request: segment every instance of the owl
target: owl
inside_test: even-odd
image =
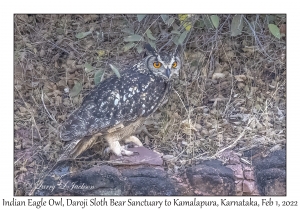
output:
[[[134,65],[120,72],[120,77],[112,76],[94,87],[83,100],[81,106],[73,112],[62,126],[60,133],[60,137],[62,141],[69,141],[63,155],[59,159],[74,159],[84,151],[92,146],[99,136],[103,137],[108,143],[110,149],[115,155],[120,156],[124,155],[129,156],[134,154],[133,152],[126,150],[126,147],[120,145],[119,141],[123,140],[127,143],[131,142],[142,147],[141,141],[133,135],[137,128],[141,126],[147,118],[159,108],[167,98],[170,90],[172,79],[179,75],[179,71],[181,67],[181,62],[179,54],[181,48],[179,45],[171,55],[164,52],[158,52],[148,44],[144,46],[148,54],[143,59]]]

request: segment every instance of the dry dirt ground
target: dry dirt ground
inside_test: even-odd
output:
[[[232,36],[232,21],[235,15],[219,15],[219,25],[216,30],[209,20],[210,15],[189,15],[187,24],[177,15],[162,16],[158,15],[148,15],[141,20],[135,15],[21,15],[14,16],[14,179],[14,195],[28,195],[39,181],[51,170],[62,150],[64,144],[59,138],[59,129],[70,113],[79,107],[84,96],[100,81],[115,73],[108,65],[113,63],[119,70],[143,58],[142,43],[149,42],[159,48],[171,50],[185,30],[187,35],[182,43],[184,47],[182,58],[184,62],[179,78],[174,82],[174,89],[167,104],[160,108],[144,125],[152,136],[151,138],[143,132],[138,135],[145,147],[158,152],[164,156],[166,170],[170,173],[181,173],[186,167],[203,160],[217,158],[221,151],[227,148],[233,149],[248,165],[252,161],[243,155],[245,151],[258,148],[265,156],[271,151],[286,147],[286,64],[285,15],[242,15],[243,28],[240,34]],[[101,140],[95,147],[81,155],[74,163],[73,170],[81,169],[108,162],[108,158],[103,152],[107,145]],[[140,42],[136,42],[128,49],[131,44],[124,39],[133,33],[144,37]],[[272,35],[268,27],[271,22],[280,28],[281,39]],[[191,29],[186,26],[190,24]]]

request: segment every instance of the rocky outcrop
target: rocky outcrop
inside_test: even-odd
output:
[[[116,161],[111,165],[102,165],[93,167],[89,169],[73,173],[69,172],[68,163],[64,163],[58,167],[37,186],[34,195],[41,195],[128,195],[132,196],[141,195],[158,196],[191,195],[220,195],[224,196],[233,195],[286,195],[286,155],[285,150],[276,151],[264,158],[258,157],[253,159],[253,165],[247,165],[239,160],[241,159],[232,151],[227,151],[220,156],[220,160],[208,160],[193,166],[186,169],[185,173],[178,175],[169,175],[164,169],[162,165],[163,162],[156,152],[145,151],[145,156],[141,155],[142,162],[136,157],[128,157],[119,159],[115,157],[111,158]],[[131,158],[134,161],[129,164]]]
[[[266,157],[264,158],[260,158],[254,159],[253,164],[255,168],[255,175],[259,191],[260,191],[260,195],[265,195],[269,196],[274,195],[286,196],[286,151],[284,150],[279,150],[272,153]]]
[[[163,195],[168,196],[173,195],[177,195],[174,185],[171,179],[169,178],[164,170],[146,167],[141,167],[143,168],[131,169],[126,169],[122,170],[122,174],[126,181],[126,186],[124,192],[125,195]]]
[[[188,180],[193,189],[196,195],[235,195],[235,185],[234,174],[232,170],[222,165],[222,162],[217,160],[211,160],[209,161],[205,161],[201,164],[188,168],[186,172]]]

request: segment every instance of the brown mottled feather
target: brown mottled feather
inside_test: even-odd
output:
[[[153,113],[158,107],[169,87],[162,79],[150,74],[144,74],[132,69],[123,73],[120,79],[118,77],[114,76],[101,83],[86,96],[80,108],[73,112],[63,127],[61,133],[61,139],[64,141],[68,141],[81,138],[92,135],[96,133],[105,131],[121,123],[125,126],[135,121],[140,117],[146,117]]]

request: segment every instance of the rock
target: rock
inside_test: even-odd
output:
[[[254,147],[251,149],[247,150],[243,152],[243,156],[250,158],[252,158],[252,157],[262,153],[262,149],[258,147]]]
[[[47,176],[44,180],[43,184],[35,191],[35,195],[90,195],[121,195],[124,190],[124,181],[122,176],[120,172],[115,168],[107,165],[101,166],[96,166],[87,170],[64,176],[57,180],[54,176]],[[46,190],[46,186],[49,186]]]
[[[243,195],[243,180],[237,180],[235,181],[236,189],[236,195],[241,196]]]
[[[255,180],[254,175],[254,174],[253,170],[246,171],[245,169],[244,174],[245,179],[250,180]]]
[[[240,160],[242,160],[234,151],[230,150],[226,150],[220,154],[220,158],[225,162],[226,167],[230,168],[234,172],[235,186],[236,195],[259,195],[256,184],[254,180],[254,178],[253,167],[247,165]]]
[[[251,195],[256,189],[255,183],[256,182],[245,180],[243,182],[243,193]]]
[[[97,166],[81,171],[72,173],[72,168],[70,162],[65,162],[51,172],[36,188],[34,195],[44,196],[53,195],[90,195],[99,196],[103,195],[150,196],[194,195],[269,195],[286,195],[286,179],[285,150],[278,150],[265,157],[253,158],[253,165],[247,165],[238,160],[238,157],[232,152],[228,151],[221,156],[223,162],[227,162],[227,165],[218,160],[209,160],[188,168],[183,175],[174,174],[170,175],[161,167],[159,161],[150,162],[151,160],[143,162],[143,158],[128,159],[124,158],[120,159],[121,164],[117,164],[113,166],[105,165]],[[151,154],[160,158],[160,155],[155,153]],[[130,161],[121,162],[125,159]]]
[[[107,165],[97,166],[70,176],[68,182],[72,183],[73,188],[69,190],[72,194],[85,195],[121,195],[124,190],[124,181],[122,176],[120,172],[115,168]]]
[[[253,164],[255,167],[255,173],[256,179],[260,193],[261,195],[265,195],[269,196],[273,195],[278,195],[285,196],[286,194],[286,152],[283,148],[282,150],[278,150],[271,153],[266,157],[264,158],[258,158],[253,160]]]
[[[112,164],[117,165],[138,165],[145,164],[157,166],[161,166],[163,163],[163,161],[160,154],[157,153],[144,147],[134,147],[132,148],[128,148],[128,150],[134,152],[138,154],[138,155],[129,156],[125,156],[119,157],[115,155],[114,154],[110,156],[110,160],[113,161]]]
[[[60,178],[55,178],[55,176],[47,176],[44,180],[43,184],[36,190],[34,195],[46,196],[51,195],[115,195],[177,195],[173,182],[167,175],[163,169],[158,169],[150,167],[132,168],[119,168],[121,169],[106,165],[96,166],[87,170],[86,170],[72,174],[64,175]]]
[[[243,169],[241,164],[238,164],[234,165],[227,165],[226,167],[230,168],[234,173],[235,178],[238,179],[244,179]]]
[[[191,185],[194,189],[195,194],[202,195],[235,195],[235,185],[234,174],[232,170],[222,165],[222,162],[217,160],[211,160],[209,161],[205,161],[201,164],[188,168],[186,172],[187,177]]]
[[[122,170],[122,174],[125,178],[127,182],[126,187],[125,194],[128,195],[154,195],[156,196],[161,195],[168,196],[172,195],[176,195],[175,188],[170,178],[168,178],[166,172],[162,169],[157,169],[149,167],[141,167],[143,168],[131,169],[126,169]]]

